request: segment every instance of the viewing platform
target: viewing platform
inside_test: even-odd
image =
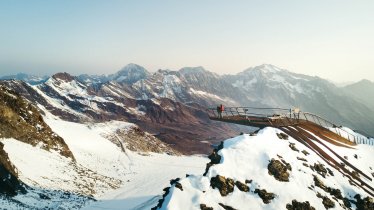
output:
[[[286,129],[287,130],[309,131],[327,141],[340,145],[340,143],[347,145],[365,144],[374,145],[374,141],[363,136],[355,135],[345,130],[341,127],[317,115],[307,112],[303,112],[298,109],[270,108],[248,107],[225,107],[221,114],[216,107],[214,108],[208,108],[207,111],[210,119],[212,120],[243,125],[261,128],[268,127],[274,127],[282,130]],[[331,139],[335,139],[337,141],[332,141]]]

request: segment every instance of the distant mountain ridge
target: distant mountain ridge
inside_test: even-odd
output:
[[[347,94],[353,98],[354,98],[359,101],[361,101],[366,104],[370,107],[374,107],[374,82],[364,79],[356,83],[343,87],[343,89]]]
[[[270,64],[265,64],[247,69],[235,75],[218,75],[206,70],[202,67],[186,67],[177,71],[167,70],[159,70],[153,73],[148,72],[145,68],[135,64],[129,64],[116,73],[108,75],[79,75],[74,79],[86,87],[90,94],[102,97],[109,97],[118,100],[122,98],[129,98],[133,100],[157,100],[165,98],[185,104],[197,103],[204,107],[215,106],[222,103],[228,106],[245,106],[278,107],[286,108],[299,107],[304,111],[315,113],[337,123],[362,130],[373,136],[374,120],[374,97],[364,97],[373,94],[372,82],[366,81],[350,85],[340,88],[325,79],[294,73]]]
[[[49,78],[48,76],[44,76],[40,77],[40,76],[31,75],[23,73],[19,73],[15,75],[11,75],[0,77],[0,80],[10,80],[12,79],[17,80],[21,80],[33,85],[39,84],[44,82]]]

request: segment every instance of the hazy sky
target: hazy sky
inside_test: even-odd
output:
[[[152,71],[162,68],[176,70],[186,66],[203,66],[207,69],[219,73],[236,73],[252,66],[268,63],[300,73],[319,76],[338,82],[359,80],[365,78],[374,81],[374,0],[351,1],[341,0],[263,0],[253,1],[247,0],[239,1],[217,0],[134,0],[130,1],[94,0],[32,0],[0,0],[0,75],[22,72],[40,74],[51,74],[62,70],[73,74],[90,73],[94,74],[113,73],[128,63],[137,63]]]

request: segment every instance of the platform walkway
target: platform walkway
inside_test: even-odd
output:
[[[370,195],[374,197],[374,187],[369,184],[372,178],[347,161],[345,158],[335,152],[327,142],[337,146],[352,148],[359,143],[374,145],[374,142],[362,137],[357,136],[350,133],[340,127],[321,117],[311,113],[301,112],[298,110],[275,108],[238,107],[226,107],[222,113],[218,113],[216,108],[209,108],[207,111],[211,120],[238,124],[262,128],[267,127],[274,127],[279,129],[296,140],[300,142],[313,151],[330,165],[341,172],[344,176],[348,178],[350,182],[358,186]]]
[[[296,109],[272,108],[244,107],[225,107],[224,111],[220,114],[217,110],[217,108],[208,108],[207,111],[210,119],[212,120],[238,124],[261,128],[268,127],[275,127],[277,128],[293,126],[297,126],[303,129],[324,137],[334,139],[342,143],[350,145],[361,144],[365,144],[374,145],[374,141],[367,138],[358,136],[348,132],[341,127],[317,115],[306,112],[302,112]]]

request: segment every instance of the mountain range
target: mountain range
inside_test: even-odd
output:
[[[161,101],[167,101],[171,103],[179,103],[184,107],[198,106],[200,110],[222,103],[227,106],[247,106],[292,108],[297,107],[306,112],[311,112],[324,117],[339,125],[343,125],[360,130],[368,135],[374,136],[374,103],[373,99],[374,87],[373,83],[367,80],[342,87],[338,87],[329,81],[321,78],[298,74],[267,64],[249,68],[235,75],[218,75],[201,67],[186,67],[177,71],[167,70],[159,70],[153,73],[136,64],[129,64],[116,73],[108,75],[86,75],[71,76],[68,82],[72,82],[86,92],[86,95],[81,95],[73,88],[71,93],[63,87],[57,88],[68,94],[69,99],[64,101],[70,108],[78,112],[85,111],[89,118],[104,118],[119,118],[113,116],[117,113],[93,116],[97,113],[83,107],[88,106],[79,99],[100,97],[106,100],[110,98],[127,106],[131,103],[134,109],[139,111],[139,107],[149,108],[150,104],[156,105]],[[59,84],[52,82],[53,78],[62,74],[56,74],[48,79],[39,81],[37,87],[49,97],[59,97],[59,92],[55,90]],[[21,78],[35,78],[34,76],[22,76],[14,79],[20,79],[30,84],[36,84],[28,79]],[[152,113],[146,112],[151,119],[156,120]],[[168,118],[157,120],[166,122],[174,119]],[[71,119],[78,117],[70,115]],[[203,114],[194,116],[201,117]]]
[[[371,136],[371,101],[362,94],[371,95],[372,82],[366,81],[340,88],[321,78],[298,74],[270,65],[262,65],[248,69],[236,75],[217,75],[201,67],[183,68],[177,71],[163,70],[151,73],[139,65],[131,64],[111,75],[72,75],[62,72],[41,80],[27,80],[35,77],[23,74],[23,80],[6,78],[0,84],[0,209],[119,209],[236,209],[306,209],[310,210],[323,208],[371,210],[373,206],[373,193],[372,184],[374,175],[372,161],[373,147],[369,145],[339,144],[330,136],[320,140],[322,134],[317,132],[313,135],[304,130],[290,127],[257,129],[209,120],[206,108],[222,103],[228,106],[291,107],[298,106],[305,111],[313,112],[344,125],[350,123],[363,134]],[[374,139],[364,139],[370,144]],[[355,136],[361,136],[350,130]],[[208,160],[203,154],[209,154]]]

